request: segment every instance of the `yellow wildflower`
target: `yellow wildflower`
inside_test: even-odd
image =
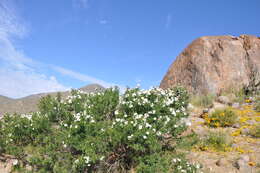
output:
[[[255,166],[257,164],[254,162],[248,162],[248,165],[251,166]]]

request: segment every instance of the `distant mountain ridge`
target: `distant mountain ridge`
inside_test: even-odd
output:
[[[38,106],[39,100],[43,97],[48,95],[55,96],[56,96],[58,92],[52,92],[50,93],[42,93],[30,95],[22,98],[14,99],[3,96],[0,95],[0,116],[6,113],[26,113],[36,111],[38,110]],[[78,89],[87,92],[93,92],[105,90],[106,89],[102,86],[97,84],[91,84],[80,88]],[[67,97],[69,94],[70,96],[70,91],[66,91],[64,92],[60,92],[62,97]]]

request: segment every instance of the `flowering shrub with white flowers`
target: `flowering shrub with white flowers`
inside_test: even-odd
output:
[[[15,168],[19,171],[26,172],[29,164],[32,172],[113,172],[117,171],[125,172],[134,168],[138,172],[185,172],[190,173],[195,172],[199,167],[182,160],[169,155],[174,149],[174,141],[178,139],[187,126],[181,121],[189,115],[186,112],[188,97],[187,91],[180,87],[166,90],[158,88],[154,88],[147,90],[140,90],[139,88],[129,89],[121,96],[117,88],[111,88],[98,93],[85,93],[79,90],[74,90],[71,95],[64,99],[59,95],[55,98],[48,96],[42,99],[39,105],[40,111],[35,113],[24,115],[5,115],[0,122],[0,152],[10,154],[17,157],[18,162]]]

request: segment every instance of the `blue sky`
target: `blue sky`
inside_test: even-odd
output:
[[[168,68],[177,56],[192,40],[205,35],[231,35],[238,36],[242,34],[260,35],[260,0],[199,0],[195,1],[189,0],[82,0],[0,0],[0,82],[0,95],[16,98],[36,93],[65,90],[71,87],[76,88],[92,83],[98,83],[107,87],[117,85],[123,88],[127,86],[134,87],[138,82],[144,89],[153,86],[158,86]]]

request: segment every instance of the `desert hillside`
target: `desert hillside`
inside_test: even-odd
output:
[[[58,92],[53,92],[51,93],[44,93],[36,94],[32,95],[17,99],[12,99],[4,96],[0,96],[0,116],[4,114],[5,113],[25,113],[34,112],[38,110],[38,106],[39,100],[43,97],[48,96],[46,95],[56,96]],[[103,87],[97,84],[91,84],[83,87],[79,88],[79,90],[87,92],[94,92],[99,91],[104,89]],[[65,92],[60,92],[60,93],[63,98],[64,98],[71,94],[70,93],[69,91]]]

